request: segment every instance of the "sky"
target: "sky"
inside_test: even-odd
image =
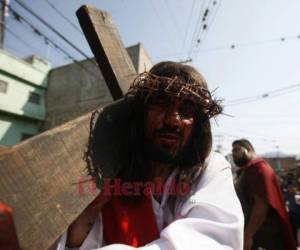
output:
[[[239,138],[248,138],[252,143],[259,154],[280,151],[289,154],[300,154],[300,136],[298,129],[300,122],[300,14],[300,0],[292,0],[177,0],[93,0],[88,1],[76,0],[18,0],[23,2],[88,55],[92,58],[92,54],[78,24],[75,13],[80,6],[85,4],[93,6],[111,13],[125,46],[130,46],[141,42],[154,63],[165,60],[182,61],[193,59],[189,63],[202,73],[206,79],[211,90],[215,90],[215,95],[224,101],[224,114],[212,121],[215,149],[219,143],[224,154],[230,153],[232,141]],[[54,68],[72,62],[71,58],[80,60],[85,58],[72,48],[19,5],[15,0],[10,0],[11,7],[34,25],[36,29],[44,34],[67,52],[68,56],[58,50],[23,22],[17,21],[11,13],[6,19],[8,29],[5,35],[4,48],[19,57],[25,57],[31,54],[36,54],[50,61]],[[67,20],[58,14],[57,10],[61,12]],[[206,11],[206,19],[202,21]]]

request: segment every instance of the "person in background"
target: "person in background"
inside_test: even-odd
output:
[[[232,142],[232,154],[235,165],[239,167],[237,178],[235,183],[238,196],[241,202],[245,218],[244,241],[244,250],[256,249],[263,248],[269,250],[295,250],[297,245],[285,206],[285,204],[276,175],[272,168],[264,159],[257,157],[253,145],[246,139],[239,139]]]
[[[297,238],[297,234],[300,229],[300,193],[296,185],[291,183],[291,184],[288,185],[287,192],[285,197],[287,205],[288,211],[292,225],[294,232],[296,238]],[[297,239],[298,241],[298,245],[299,243],[299,239]]]

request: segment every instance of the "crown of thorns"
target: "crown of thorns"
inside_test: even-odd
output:
[[[221,103],[222,101],[213,97],[209,90],[202,86],[198,83],[194,81],[186,81],[181,78],[176,76],[173,78],[167,77],[157,76],[148,72],[143,72],[137,76],[131,85],[128,91],[127,96],[135,96],[139,95],[144,97],[145,104],[150,97],[158,92],[163,92],[170,96],[178,97],[189,100],[193,101],[196,105],[200,105],[203,112],[210,118],[222,113],[222,108]]]

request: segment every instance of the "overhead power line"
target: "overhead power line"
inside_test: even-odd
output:
[[[276,138],[271,135],[272,136],[264,134],[266,133],[253,132],[253,130],[246,129],[242,129],[239,127],[232,126],[227,126],[223,124],[222,127],[222,129],[220,129],[216,127],[220,134],[221,133],[226,134],[228,131],[233,131],[233,133],[239,137],[253,137],[260,138],[265,141],[273,142],[281,140],[298,141],[299,143],[299,139],[295,137],[283,136],[285,137],[279,136],[276,134]],[[221,130],[223,131],[225,130],[223,129],[228,130],[224,132],[226,133],[221,132]],[[241,134],[242,135],[237,135],[237,134]]]
[[[186,41],[188,34],[189,29],[191,20],[193,19],[191,18],[194,10],[195,2],[197,1],[193,0],[193,2],[191,6],[190,13],[189,12],[187,27],[186,25],[184,36],[184,40],[182,44],[181,51],[180,49],[180,54],[182,54],[185,47]]]
[[[192,58],[196,56],[199,49],[199,47],[203,42],[204,41],[203,37],[207,32],[210,19],[212,16],[214,12],[215,6],[217,5],[217,1],[215,0],[210,0],[207,5],[204,9],[204,5],[205,1],[203,2],[200,13],[195,32],[191,41],[191,44],[188,56],[190,58]],[[194,53],[194,56],[192,56],[192,53]]]
[[[196,49],[192,52],[194,53],[194,57],[197,57],[200,50],[200,47],[204,42],[208,34],[209,29],[210,29],[214,22],[220,7],[222,3],[222,0],[218,0],[220,1],[211,1],[212,6],[209,5],[205,12],[202,20],[203,20],[201,29],[197,39],[197,44]]]
[[[30,44],[17,34],[13,31],[9,28],[11,27],[6,26],[6,31],[14,37],[19,41],[25,46],[31,50],[31,51],[36,53],[37,52],[35,48],[33,48]]]
[[[189,47],[192,47],[195,39],[196,39],[197,35],[199,32],[201,28],[203,22],[203,18],[202,15],[204,12],[205,8],[205,4],[206,0],[203,0],[202,3],[199,13],[195,28],[195,30],[193,34],[191,42],[191,46]]]
[[[257,95],[248,97],[241,98],[229,101],[225,106],[234,106],[251,102],[253,102],[264,99],[274,97],[288,94],[297,90],[300,90],[300,83],[295,84],[291,85],[290,85],[286,87],[277,89]]]
[[[168,0],[164,0],[164,2],[167,8],[169,13],[174,26],[176,30],[180,37],[181,37],[181,32],[175,16],[173,13],[172,9],[171,8],[168,3]]]
[[[261,40],[254,41],[242,43],[234,43],[223,46],[212,48],[205,49],[203,50],[199,50],[200,54],[202,52],[211,52],[221,50],[232,50],[243,47],[249,47],[267,44],[272,43],[285,42],[291,40],[295,40],[300,39],[300,33],[299,35],[289,36],[284,36],[276,38]]]
[[[170,34],[168,29],[166,28],[165,24],[161,18],[155,5],[153,1],[154,0],[151,0],[149,1],[152,8],[157,18],[157,20],[160,24],[160,28],[164,30],[163,31],[168,37],[170,41],[169,45],[173,44],[173,40],[169,34]]]
[[[45,0],[50,7],[59,15],[67,22],[76,30],[80,33],[82,34],[82,31],[70,20],[57,8],[56,7],[55,5],[48,0]]]
[[[207,36],[209,30],[213,24],[217,15],[219,9],[222,3],[222,0],[219,0],[219,2],[215,1],[213,2],[213,6],[217,5],[217,6],[215,10],[211,15],[211,19],[207,21],[206,28],[203,32],[205,31],[205,32],[202,37],[199,37],[199,43],[204,43],[205,39]],[[196,53],[195,57],[199,54],[197,53]],[[199,53],[199,50],[198,51]]]
[[[15,0],[18,4],[32,15],[58,36],[69,45],[78,52],[82,55],[87,59],[90,59],[89,56],[80,49],[75,45],[68,39],[53,27],[46,21],[37,14],[30,8],[24,3],[23,2],[19,0]],[[97,63],[95,62],[94,62],[95,64]],[[10,6],[9,8],[11,8]]]
[[[30,22],[19,13],[9,6],[10,11],[13,13],[15,19],[20,22],[22,21],[28,25],[33,31],[35,34],[41,37],[43,37],[46,43],[50,42],[54,47],[54,48],[58,50],[64,54],[75,63],[87,72],[96,78],[100,78],[94,73],[96,72],[91,71],[87,68],[80,62],[71,55],[64,49],[37,28]]]
[[[199,50],[198,53],[212,52],[216,51],[229,50],[233,50],[244,47],[249,47],[262,45],[272,43],[277,43],[275,42],[283,43],[292,40],[300,40],[300,33],[299,35],[289,36],[283,36],[276,38],[261,40],[254,41],[250,42],[240,43],[234,43],[223,46],[211,48],[203,49]],[[170,54],[155,56],[154,58],[172,57],[181,55],[183,53],[173,53],[175,54]]]
[[[216,4],[217,4],[217,1],[211,0],[210,1],[204,11],[201,22],[201,25],[199,26],[198,33],[197,33],[195,38],[197,43],[195,44],[199,45],[201,43],[202,45],[202,37],[203,33],[205,33],[207,29],[209,19],[211,18],[212,14]]]
[[[201,28],[202,26],[203,18],[201,18],[202,16],[202,14],[204,10],[205,2],[207,1],[203,0],[201,6],[198,17],[195,27],[195,29],[191,39],[189,49],[187,53],[187,58],[190,58],[192,53],[193,49],[194,42],[198,33],[198,32]]]

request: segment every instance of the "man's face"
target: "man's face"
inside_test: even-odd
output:
[[[187,146],[190,141],[194,125],[195,106],[191,101],[163,94],[159,94],[152,98],[150,100],[146,107],[145,118],[145,136],[151,148],[152,154],[157,154],[153,157],[167,163],[178,156],[181,151]]]
[[[232,150],[232,152],[233,160],[236,166],[241,167],[245,166],[249,161],[248,152],[248,150],[244,147],[237,144],[234,144]]]

